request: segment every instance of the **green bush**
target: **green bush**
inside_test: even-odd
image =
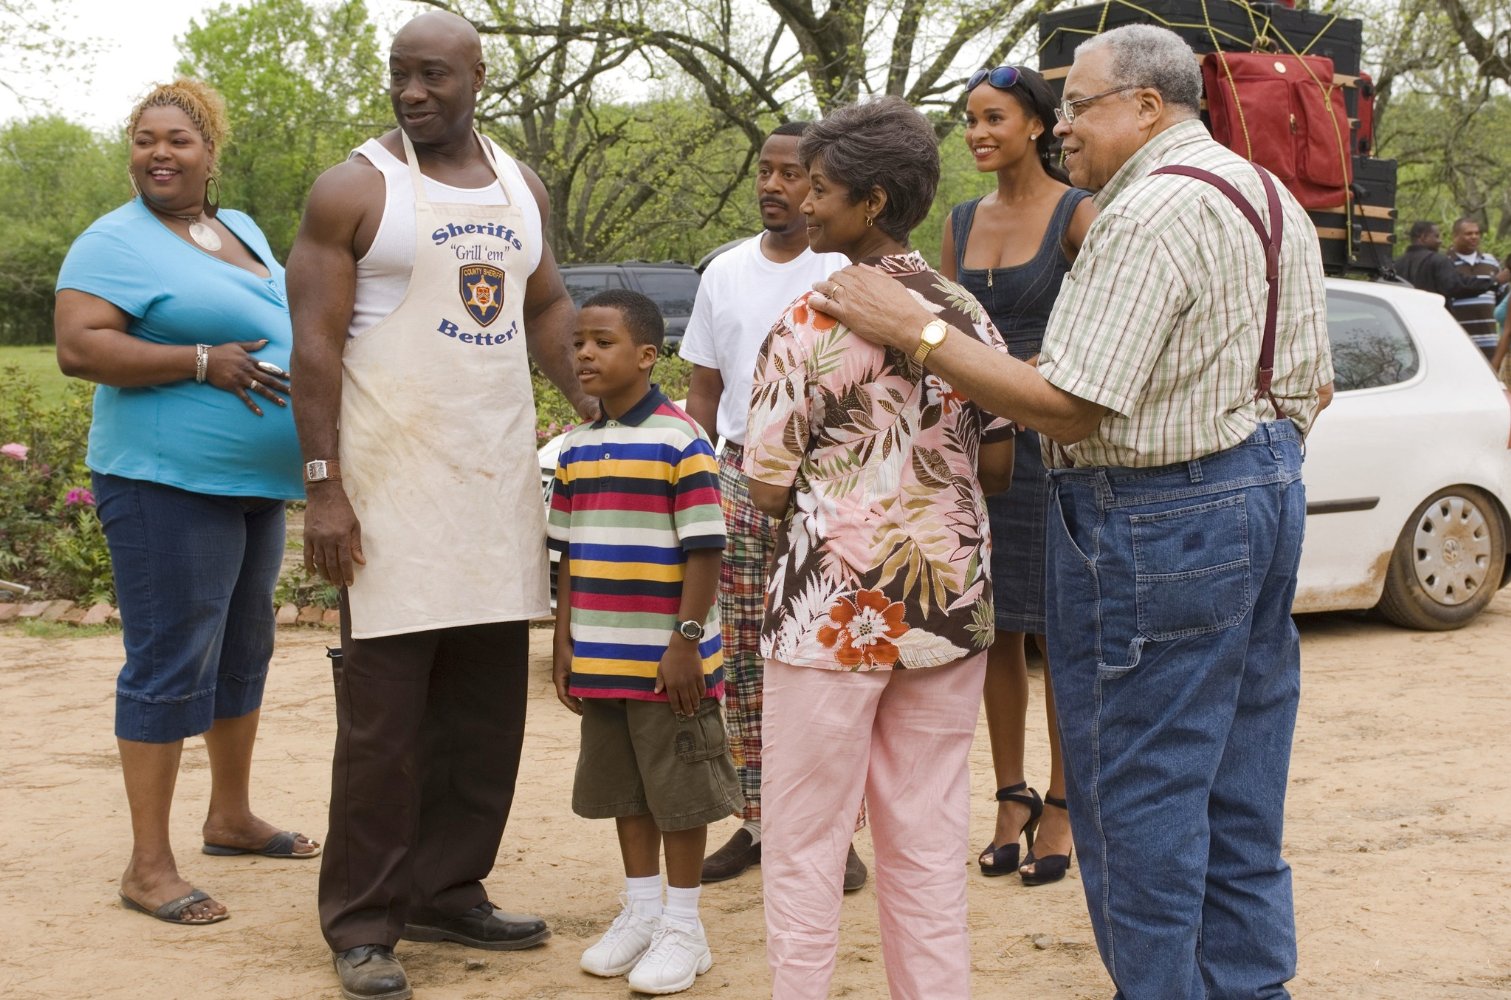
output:
[[[0,366],[0,578],[29,585],[37,597],[69,599],[82,604],[114,603],[112,575],[108,549],[89,488],[90,474],[85,462],[94,386],[72,379],[56,401],[44,399],[38,378],[13,365]],[[537,440],[542,444],[576,423],[578,416],[545,377],[532,373],[537,410]],[[336,606],[337,589],[305,577],[301,568],[293,568],[279,582],[275,602]],[[659,360],[652,377],[670,399],[685,399],[692,366],[673,354]]]
[[[301,561],[289,566],[284,570],[275,587],[273,598],[275,606],[290,604],[300,607],[314,605],[327,609],[339,607],[340,589],[320,578],[308,576]]]
[[[574,426],[578,419],[577,414],[556,387],[532,365],[532,383],[537,411],[536,432],[538,445],[543,445],[558,434]],[[675,354],[663,354],[652,371],[652,380],[670,400],[683,400],[687,395],[692,368],[691,364]]]
[[[84,604],[113,601],[113,583],[107,546],[94,506],[85,460],[93,387],[73,381],[58,403],[43,403],[36,380],[14,366],[0,367],[0,577],[31,586],[38,596],[69,599]]]

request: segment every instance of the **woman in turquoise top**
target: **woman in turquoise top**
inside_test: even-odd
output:
[[[169,841],[167,822],[184,738],[203,732],[211,767],[211,797],[203,832],[205,853],[310,858],[320,854],[317,843],[256,818],[249,805],[250,764],[274,633],[272,596],[284,549],[284,501],[302,497],[299,455],[285,370],[293,344],[282,270],[252,219],[210,202],[218,153],[226,142],[225,105],[217,93],[195,80],[157,86],[133,111],[128,124],[135,199],[96,221],[73,243],[58,279],[55,324],[59,363],[64,373],[98,383],[88,456],[97,504],[111,553],[127,657],[117,681],[116,731],[132,820],[133,850],[119,889],[124,905],[174,923],[203,924],[227,919],[226,908],[180,876]]]

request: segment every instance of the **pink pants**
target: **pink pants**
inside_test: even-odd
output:
[[[821,1000],[827,996],[837,954],[844,864],[862,794],[869,800],[882,953],[893,1000],[951,1000],[969,997],[970,960],[966,902],[969,805],[968,755],[979,711],[986,660],[985,652],[941,668],[851,673],[766,661],[764,695],[762,874],[774,1000]]]

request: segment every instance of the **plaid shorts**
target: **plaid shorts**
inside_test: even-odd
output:
[[[747,484],[741,468],[743,447],[726,443],[719,456],[720,484],[726,536],[718,598],[722,629],[725,678],[725,712],[731,755],[746,804],[740,815],[747,820],[760,820],[762,690],[764,663],[759,647],[768,569],[774,550],[774,528],[771,520],[749,502]]]

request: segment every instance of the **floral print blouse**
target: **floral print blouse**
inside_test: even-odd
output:
[[[743,469],[755,481],[793,488],[793,508],[779,526],[761,637],[762,655],[794,665],[860,671],[942,666],[986,650],[994,638],[988,517],[975,466],[980,443],[1011,437],[1012,424],[986,413],[902,353],[867,343],[809,305],[806,294],[787,308],[768,336],[757,361]],[[920,254],[911,252],[863,261],[891,274],[942,320],[1005,353],[1007,348],[973,296],[931,269]]]

